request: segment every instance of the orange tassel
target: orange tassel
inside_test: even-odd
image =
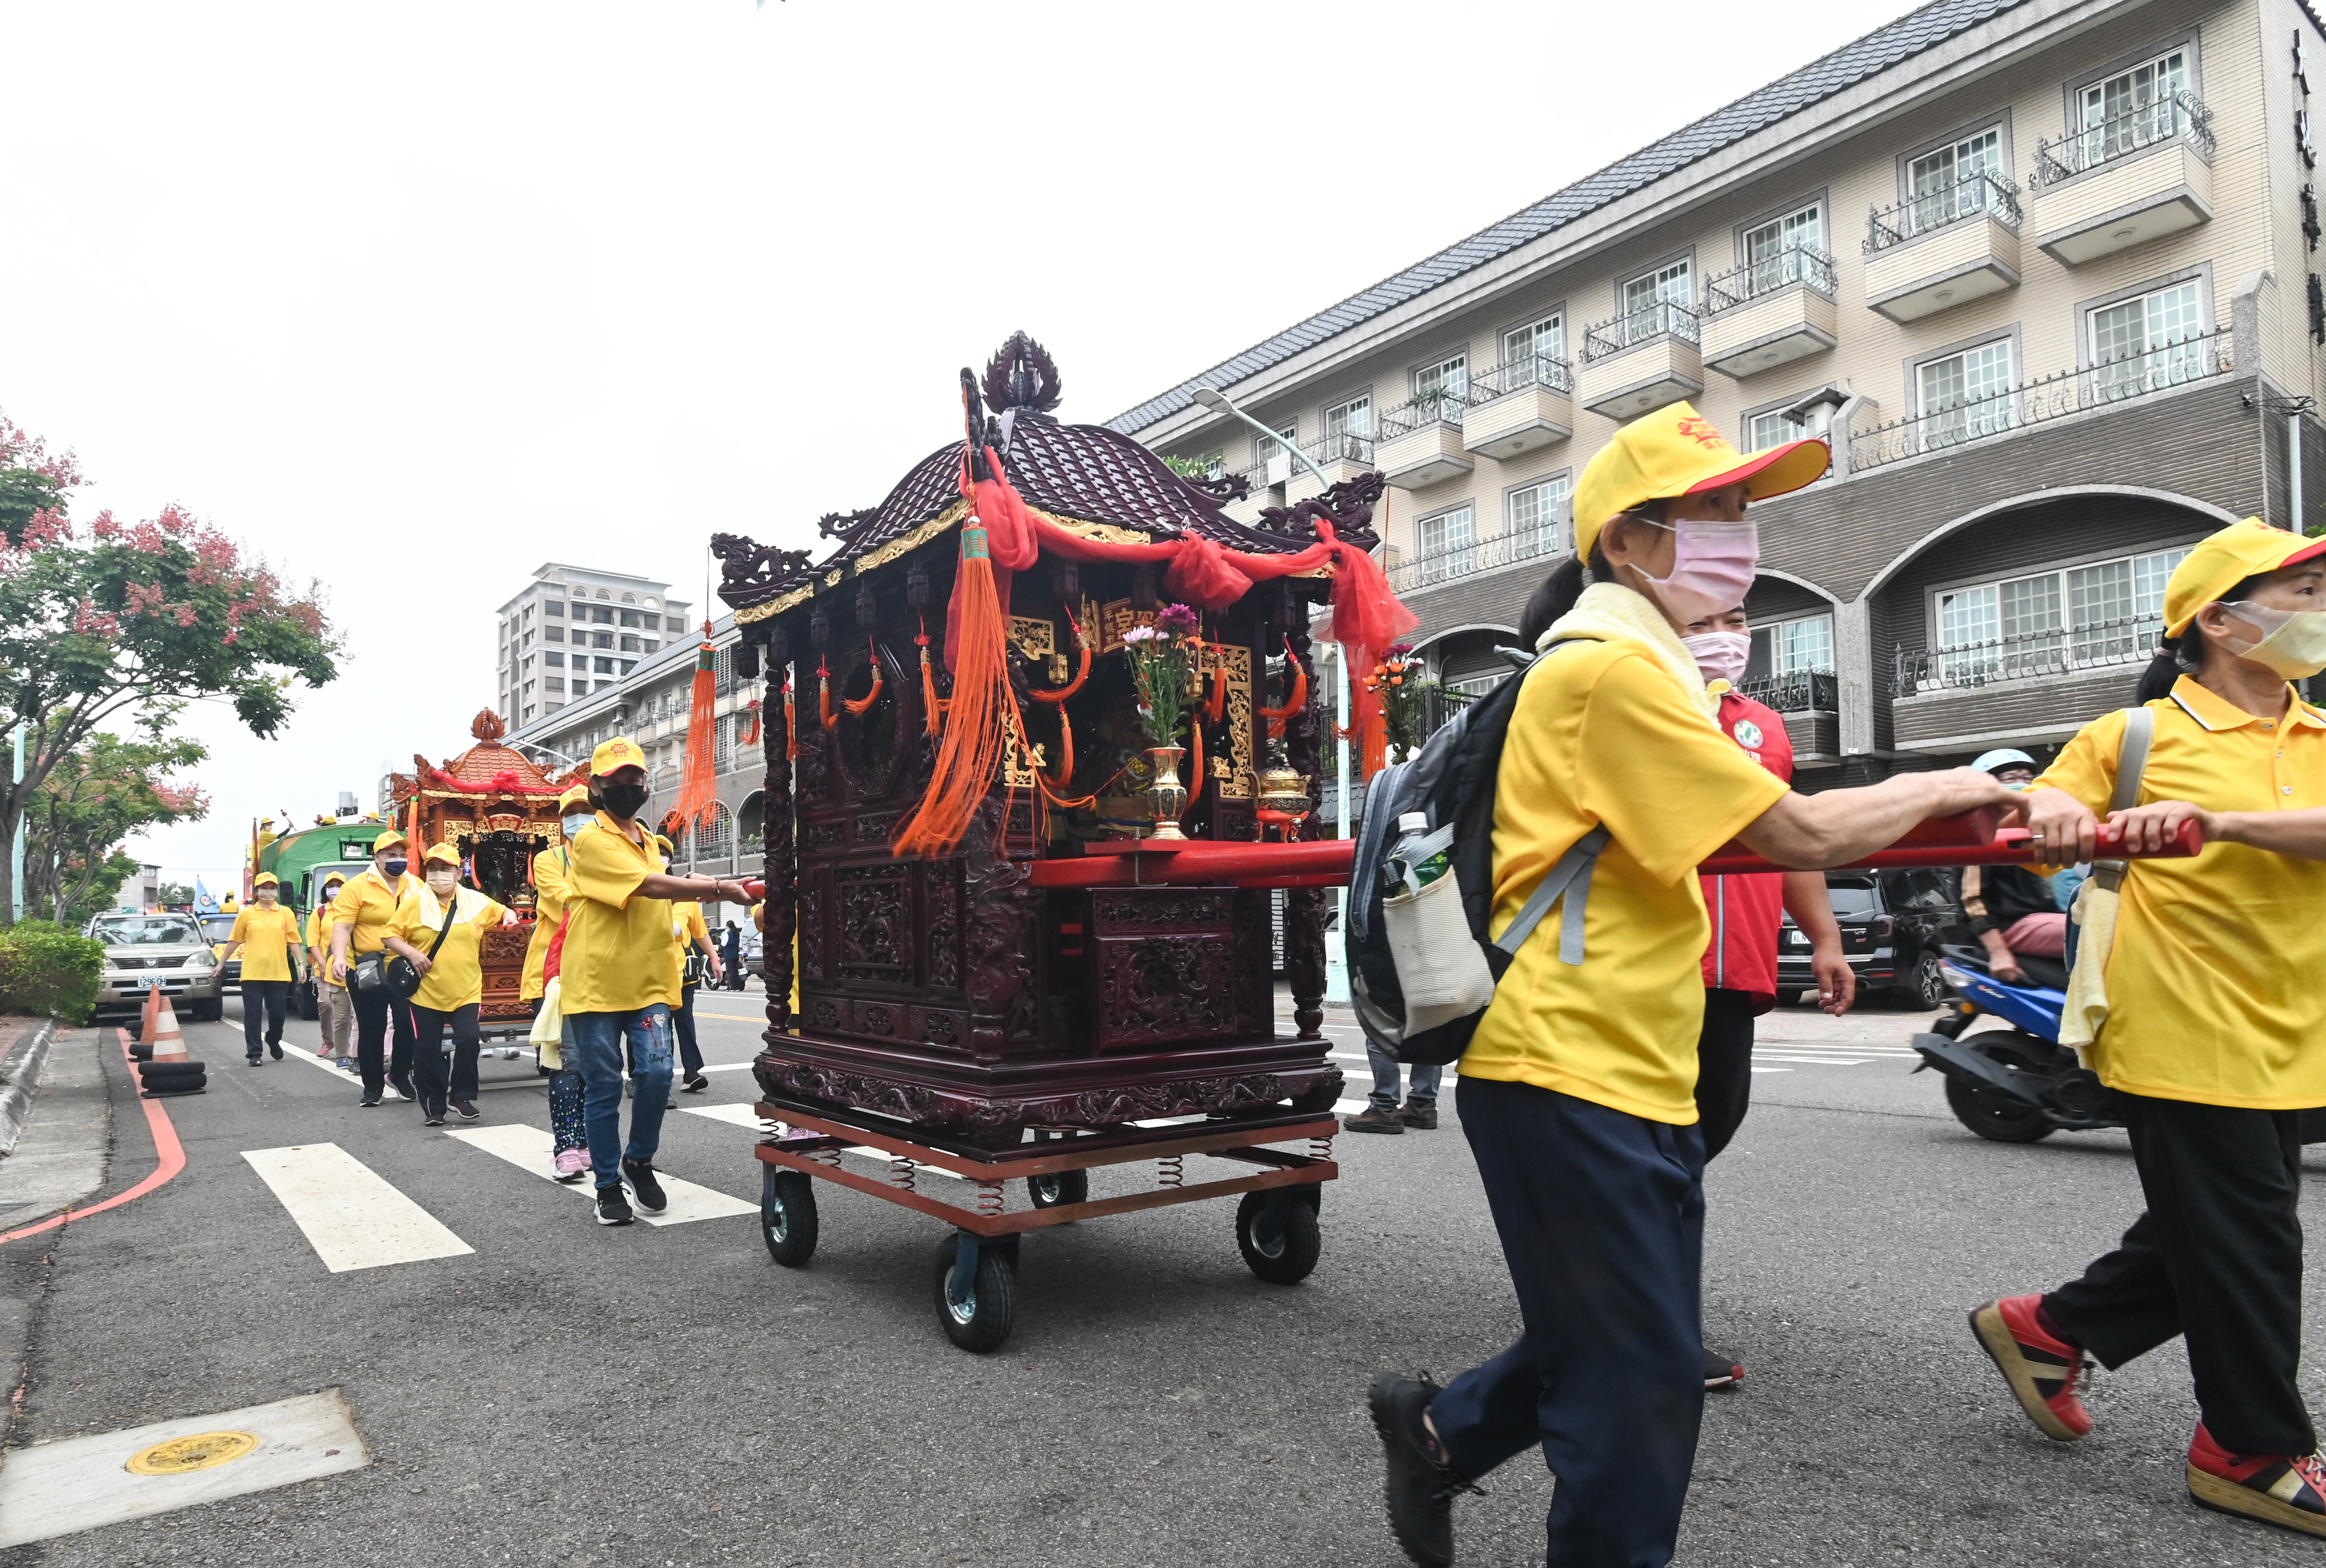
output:
[[[873,646],[868,639],[873,680],[871,687],[863,699],[842,699],[842,707],[851,715],[860,717],[870,710],[880,699],[884,687],[884,673],[879,662],[877,646]]]
[[[784,688],[784,704],[786,729],[786,760],[795,760],[798,756],[795,701],[793,688],[787,673]]]
[[[1268,734],[1272,738],[1284,735],[1285,721],[1293,714],[1306,707],[1308,700],[1308,683],[1305,665],[1292,656],[1288,639],[1286,645],[1287,661],[1292,671],[1293,680],[1291,693],[1286,704],[1280,708],[1263,707],[1259,710],[1261,716],[1268,721]]]
[[[947,628],[955,650],[954,692],[949,718],[926,793],[910,818],[901,825],[891,843],[896,854],[934,857],[947,856],[957,848],[985,799],[998,771],[1006,741],[1006,719],[1015,706],[1009,682],[1005,628],[986,529],[973,513],[963,521],[956,596],[963,624]]]
[[[1058,711],[1060,725],[1060,747],[1061,761],[1057,770],[1049,776],[1060,791],[1070,786],[1075,766],[1074,740],[1070,718],[1066,710],[1061,708]]]
[[[1211,693],[1205,710],[1209,721],[1215,724],[1223,721],[1228,681],[1224,659],[1215,659],[1208,673],[1211,679]]]
[[[691,828],[711,819],[718,806],[713,738],[716,722],[715,650],[711,642],[712,626],[706,620],[693,681],[691,710],[684,748],[683,779],[672,814]]]
[[[761,741],[761,725],[760,702],[757,698],[749,702],[749,721],[746,731],[740,738],[740,744],[746,746],[756,746]]]
[[[836,728],[837,716],[833,706],[831,691],[831,678],[828,665],[820,658],[819,664],[819,704],[822,727],[828,731]]]
[[[1079,665],[1076,674],[1068,684],[1055,691],[1036,691],[1032,693],[1037,701],[1052,704],[1061,704],[1080,691],[1091,669],[1093,654],[1088,636],[1069,610],[1067,616],[1079,646]]]
[[[938,697],[935,688],[931,645],[924,619],[916,641],[918,646],[926,732],[933,738],[942,732],[944,714],[949,702]]]
[[[1182,812],[1190,812],[1199,803],[1206,781],[1204,770],[1203,724],[1199,721],[1190,724],[1192,744],[1191,772],[1192,781],[1188,785],[1188,796]]]

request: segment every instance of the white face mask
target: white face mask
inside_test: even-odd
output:
[[[2221,638],[2224,646],[2240,656],[2258,663],[2288,680],[2302,679],[2326,669],[2326,611],[2293,611],[2276,609],[2246,601],[2222,602],[2220,607],[2228,615],[2265,634],[2256,642],[2229,632]]]
[[[1647,578],[1665,609],[1682,625],[1708,617],[1742,604],[1754,581],[1757,563],[1757,528],[1754,524],[1686,520],[1670,525],[1678,538],[1671,573],[1663,579]]]
[[[456,889],[458,883],[458,874],[451,870],[431,870],[425,878],[430,890],[440,898],[451,895]]]
[[[1681,638],[1707,683],[1719,679],[1734,684],[1746,668],[1751,650],[1750,634],[1729,631],[1714,631],[1685,636]]]
[[[593,813],[582,812],[564,816],[562,820],[562,827],[566,837],[571,838],[594,821]]]

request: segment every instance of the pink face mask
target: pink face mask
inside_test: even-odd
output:
[[[1666,610],[1682,625],[1730,609],[1743,602],[1754,582],[1758,556],[1756,526],[1752,524],[1684,520],[1673,526],[1678,540],[1672,571],[1667,578],[1648,578]]]
[[[1751,650],[1750,634],[1727,631],[1715,631],[1682,637],[1683,645],[1689,649],[1706,682],[1723,680],[1734,684],[1746,668]]]

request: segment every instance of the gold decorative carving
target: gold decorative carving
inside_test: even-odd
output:
[[[859,574],[889,562],[956,526],[968,513],[968,501],[962,497],[920,526],[873,550],[855,563]],[[738,624],[751,624],[780,615],[845,580],[846,572],[834,569],[818,581],[813,580],[763,604],[735,612]]]
[[[1033,660],[1044,657],[1056,651],[1055,625],[1047,618],[1011,616],[1009,626],[1009,639],[1027,659]]]
[[[1029,513],[1078,536],[1096,542],[1119,544],[1145,545],[1154,543],[1153,534],[1149,532],[1088,522],[1047,512],[1028,506]]]
[[[1226,714],[1230,734],[1230,759],[1231,765],[1224,774],[1215,765],[1214,776],[1219,778],[1219,793],[1224,798],[1251,799],[1254,793],[1252,673],[1251,653],[1248,647],[1229,645],[1214,647],[1227,678]]]

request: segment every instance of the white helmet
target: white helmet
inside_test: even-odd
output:
[[[2011,766],[2024,766],[2033,772],[2041,772],[2040,768],[2033,758],[2023,751],[2008,748],[2000,748],[1988,751],[1977,758],[1971,765],[1973,770],[1992,774]]]

